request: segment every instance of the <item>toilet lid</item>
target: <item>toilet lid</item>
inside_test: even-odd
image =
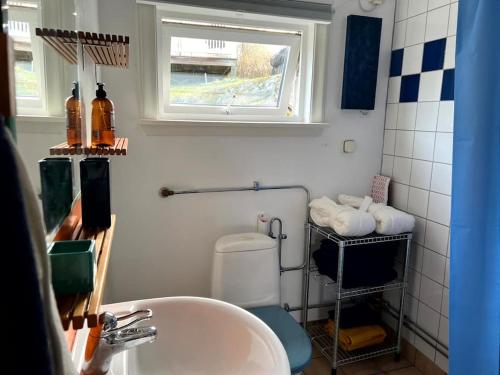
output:
[[[215,251],[219,253],[237,252],[248,251],[253,251],[271,249],[276,247],[276,241],[268,236],[260,233],[242,233],[238,234],[228,235],[222,237],[216,242]]]
[[[291,369],[291,373],[295,374],[300,372],[304,369],[309,366],[312,356],[312,348],[311,341],[308,335],[289,313],[279,306],[268,306],[248,309],[248,311],[255,315],[267,324],[279,338],[283,345],[287,354]]]

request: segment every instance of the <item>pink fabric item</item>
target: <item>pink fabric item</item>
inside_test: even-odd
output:
[[[387,204],[388,200],[388,192],[389,188],[390,178],[385,176],[378,175],[374,177],[372,187],[371,197],[372,197],[374,203],[380,203]]]

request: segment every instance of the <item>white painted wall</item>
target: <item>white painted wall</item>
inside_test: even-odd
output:
[[[369,192],[372,176],[380,171],[385,110],[394,10],[394,0],[388,0],[380,9],[365,15],[383,17],[376,109],[364,116],[358,111],[340,111],[346,18],[350,14],[365,14],[354,0],[336,1],[336,13],[331,27],[326,81],[325,120],[332,125],[320,135],[298,136],[286,131],[270,136],[257,129],[246,129],[244,134],[200,136],[188,135],[152,135],[139,125],[139,98],[137,32],[136,5],[134,0],[107,0],[99,2],[100,32],[130,35],[131,45],[130,67],[127,71],[103,67],[102,74],[109,96],[115,103],[117,134],[129,138],[129,156],[112,159],[112,209],[118,216],[109,277],[109,302],[174,295],[209,296],[212,252],[215,241],[220,235],[255,230],[257,212],[263,210],[284,220],[287,238],[284,250],[285,265],[291,266],[302,262],[303,242],[304,195],[298,191],[251,192],[179,196],[163,199],[158,196],[159,187],[186,188],[251,185],[255,179],[266,185],[287,184],[306,184],[313,196],[328,195],[332,197],[341,192],[363,195]],[[284,276],[284,301],[296,306],[300,302],[301,273]],[[357,143],[357,153],[343,154],[341,148],[343,139],[354,139]]]
[[[252,129],[257,136],[192,136],[146,135],[144,129],[137,125],[139,112],[137,50],[134,46],[137,36],[136,4],[134,0],[100,0],[100,31],[129,34],[131,39],[130,68],[126,71],[103,68],[102,73],[109,95],[116,105],[116,124],[118,134],[129,137],[130,155],[125,158],[114,158],[112,164],[112,210],[119,214],[109,281],[111,301],[174,295],[209,295],[213,246],[218,237],[225,234],[254,230],[257,212],[263,210],[283,218],[288,236],[284,250],[286,265],[293,265],[302,262],[304,198],[301,192],[261,192],[212,194],[174,197],[162,200],[156,192],[162,185],[179,188],[250,185],[256,179],[265,184],[307,184],[314,196],[325,194],[332,196],[340,192],[363,194],[368,192],[372,176],[380,170],[385,106],[394,11],[394,1],[389,1],[371,16],[384,17],[376,105],[377,109],[365,116],[356,111],[340,111],[340,104],[346,19],[348,14],[363,14],[356,1],[338,2],[330,36],[326,100],[326,121],[333,125],[317,137],[264,136]],[[284,276],[285,300],[294,306],[300,302],[300,273]],[[347,138],[357,140],[358,150],[355,154],[342,154],[341,141]]]

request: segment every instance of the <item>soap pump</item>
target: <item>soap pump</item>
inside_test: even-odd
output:
[[[75,82],[73,82],[74,87],[72,90],[72,96],[68,97],[65,102],[66,115],[67,127],[67,142],[69,146],[81,146],[82,144],[81,128],[82,120],[82,104],[80,98],[79,88],[79,84],[76,80]]]
[[[98,88],[96,91],[96,97],[92,102],[92,146],[113,146],[115,142],[114,111],[114,106],[111,100],[107,98],[107,94],[104,88],[104,83],[97,83]]]

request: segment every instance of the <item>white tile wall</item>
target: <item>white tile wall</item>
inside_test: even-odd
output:
[[[400,183],[408,185],[410,181],[411,167],[411,159],[399,157],[395,157],[393,167],[393,180]]]
[[[409,0],[408,7],[408,17],[412,17],[419,14],[425,13],[427,10],[428,0]]]
[[[410,185],[416,187],[423,189],[429,189],[431,180],[432,167],[432,163],[428,161],[424,161],[415,159],[412,160],[411,172]]]
[[[386,116],[385,129],[396,129],[397,120],[398,112],[398,104],[388,104],[387,107],[386,112]]]
[[[452,164],[453,140],[453,133],[441,133],[437,132],[436,135],[436,141],[435,139],[436,144],[434,154],[434,161],[438,162]]]
[[[424,42],[425,35],[426,13],[410,18],[407,21],[405,41],[404,46],[409,46],[420,43]]]
[[[450,266],[450,259],[448,255],[447,258],[445,273],[444,286],[448,288],[449,288],[449,284]]]
[[[385,130],[384,135],[384,143],[383,150],[384,154],[394,155],[395,140],[396,132],[395,130]]]
[[[449,36],[454,35],[456,35],[457,26],[458,12],[458,2],[451,4],[450,9],[449,15],[448,34]]]
[[[417,106],[417,114],[416,121],[415,130],[424,131],[435,131],[437,125],[439,110],[439,102],[419,102]],[[387,123],[386,126],[387,129]]]
[[[451,209],[451,196],[430,192],[428,210],[427,217],[431,220],[444,225],[449,226]]]
[[[449,248],[449,228],[450,220],[454,101],[441,101],[442,70],[421,73],[424,42],[446,38],[444,69],[455,69],[456,35],[458,4],[453,0],[396,0],[396,21],[394,32],[393,50],[404,48],[402,70],[402,75],[420,74],[418,102],[399,103],[400,77],[390,77],[384,141],[384,155],[382,161],[382,173],[392,177],[389,202],[397,208],[413,213],[415,219],[414,240],[410,262],[409,283],[406,310],[408,316],[420,326],[444,343],[448,343],[448,320],[450,259]],[[448,359],[411,332],[405,329],[402,334],[423,353],[434,361],[443,371],[448,371]]]
[[[389,79],[388,92],[388,103],[398,103],[399,101],[400,95],[401,77],[392,77]]]
[[[434,144],[436,133],[434,132],[427,132],[415,131],[414,141],[413,158],[418,159],[432,161],[433,159],[434,148]]]
[[[446,345],[448,345],[449,341],[449,335],[448,324],[449,326],[448,318],[441,316],[439,328],[439,336],[438,336],[441,342],[442,342]]]
[[[406,75],[420,73],[422,68],[423,48],[423,44],[417,44],[412,46],[405,48],[403,58],[402,75]]]
[[[443,297],[441,310],[441,314],[446,317],[449,317],[449,289],[447,288],[443,288]]]
[[[445,268],[446,260],[445,256],[438,254],[438,253],[428,249],[424,249],[422,273],[426,276],[438,283],[442,286],[444,279]],[[434,308],[439,312],[441,305],[441,298]]]
[[[414,241],[411,251],[410,267],[419,272],[421,272],[422,268],[423,258],[424,247],[415,242]]]
[[[421,217],[425,217],[427,213],[427,207],[429,198],[429,191],[427,190],[410,187],[409,191],[408,206],[408,212]]]
[[[420,83],[419,96],[418,98],[419,102],[434,101],[440,101],[443,74],[443,70],[437,70],[435,71],[425,72],[420,75]]]
[[[448,164],[434,163],[432,171],[432,178],[431,189],[432,191],[447,195],[451,195],[451,186],[452,170],[452,166]]]
[[[396,7],[395,22],[399,21],[404,20],[407,18],[408,14],[408,0],[400,0],[396,2]]]
[[[413,234],[414,234],[414,242],[418,243],[419,244],[424,245],[425,239],[426,224],[426,220],[423,218],[417,216],[416,218],[415,216],[415,226]]]
[[[439,103],[439,112],[437,124],[437,130],[440,132],[453,132],[454,120],[453,122],[454,116],[454,101],[443,101]]]
[[[383,155],[381,173],[385,176],[392,177],[393,165],[394,161],[394,157],[389,155]]]
[[[405,43],[405,38],[407,26],[407,20],[405,19],[406,20],[400,22],[396,22],[394,26],[393,43],[393,50],[399,49],[404,47]]]
[[[418,316],[417,323],[425,330],[431,334],[437,337],[439,329],[439,324],[440,314],[420,301],[418,311]]]
[[[450,0],[429,0],[428,7],[429,11],[430,10],[441,7],[450,3]]]
[[[431,221],[427,221],[425,241],[425,246],[430,249],[444,256],[447,254],[448,242],[449,229],[447,226]]]
[[[449,10],[450,6],[444,6],[428,12],[427,15],[427,19],[425,37],[425,41],[430,41],[442,38],[448,36],[448,30]]]
[[[440,310],[442,301],[442,297],[443,287],[439,284],[426,276],[422,275],[419,300],[427,306],[432,309],[437,315]],[[424,255],[424,261],[425,259],[425,253]]]
[[[395,155],[399,156],[408,157],[412,157],[413,142],[414,136],[414,131],[410,131],[396,130],[395,147]]]
[[[393,183],[390,191],[392,204],[395,208],[397,208],[401,210],[406,210],[407,208],[408,197],[409,187],[406,185],[397,183]]]
[[[404,130],[414,130],[415,126],[416,117],[417,109],[417,102],[413,103],[400,103],[399,105],[397,119],[397,129]]]
[[[444,69],[448,69],[453,68],[455,67],[455,63],[456,41],[456,36],[451,36],[447,38],[445,52]]]

